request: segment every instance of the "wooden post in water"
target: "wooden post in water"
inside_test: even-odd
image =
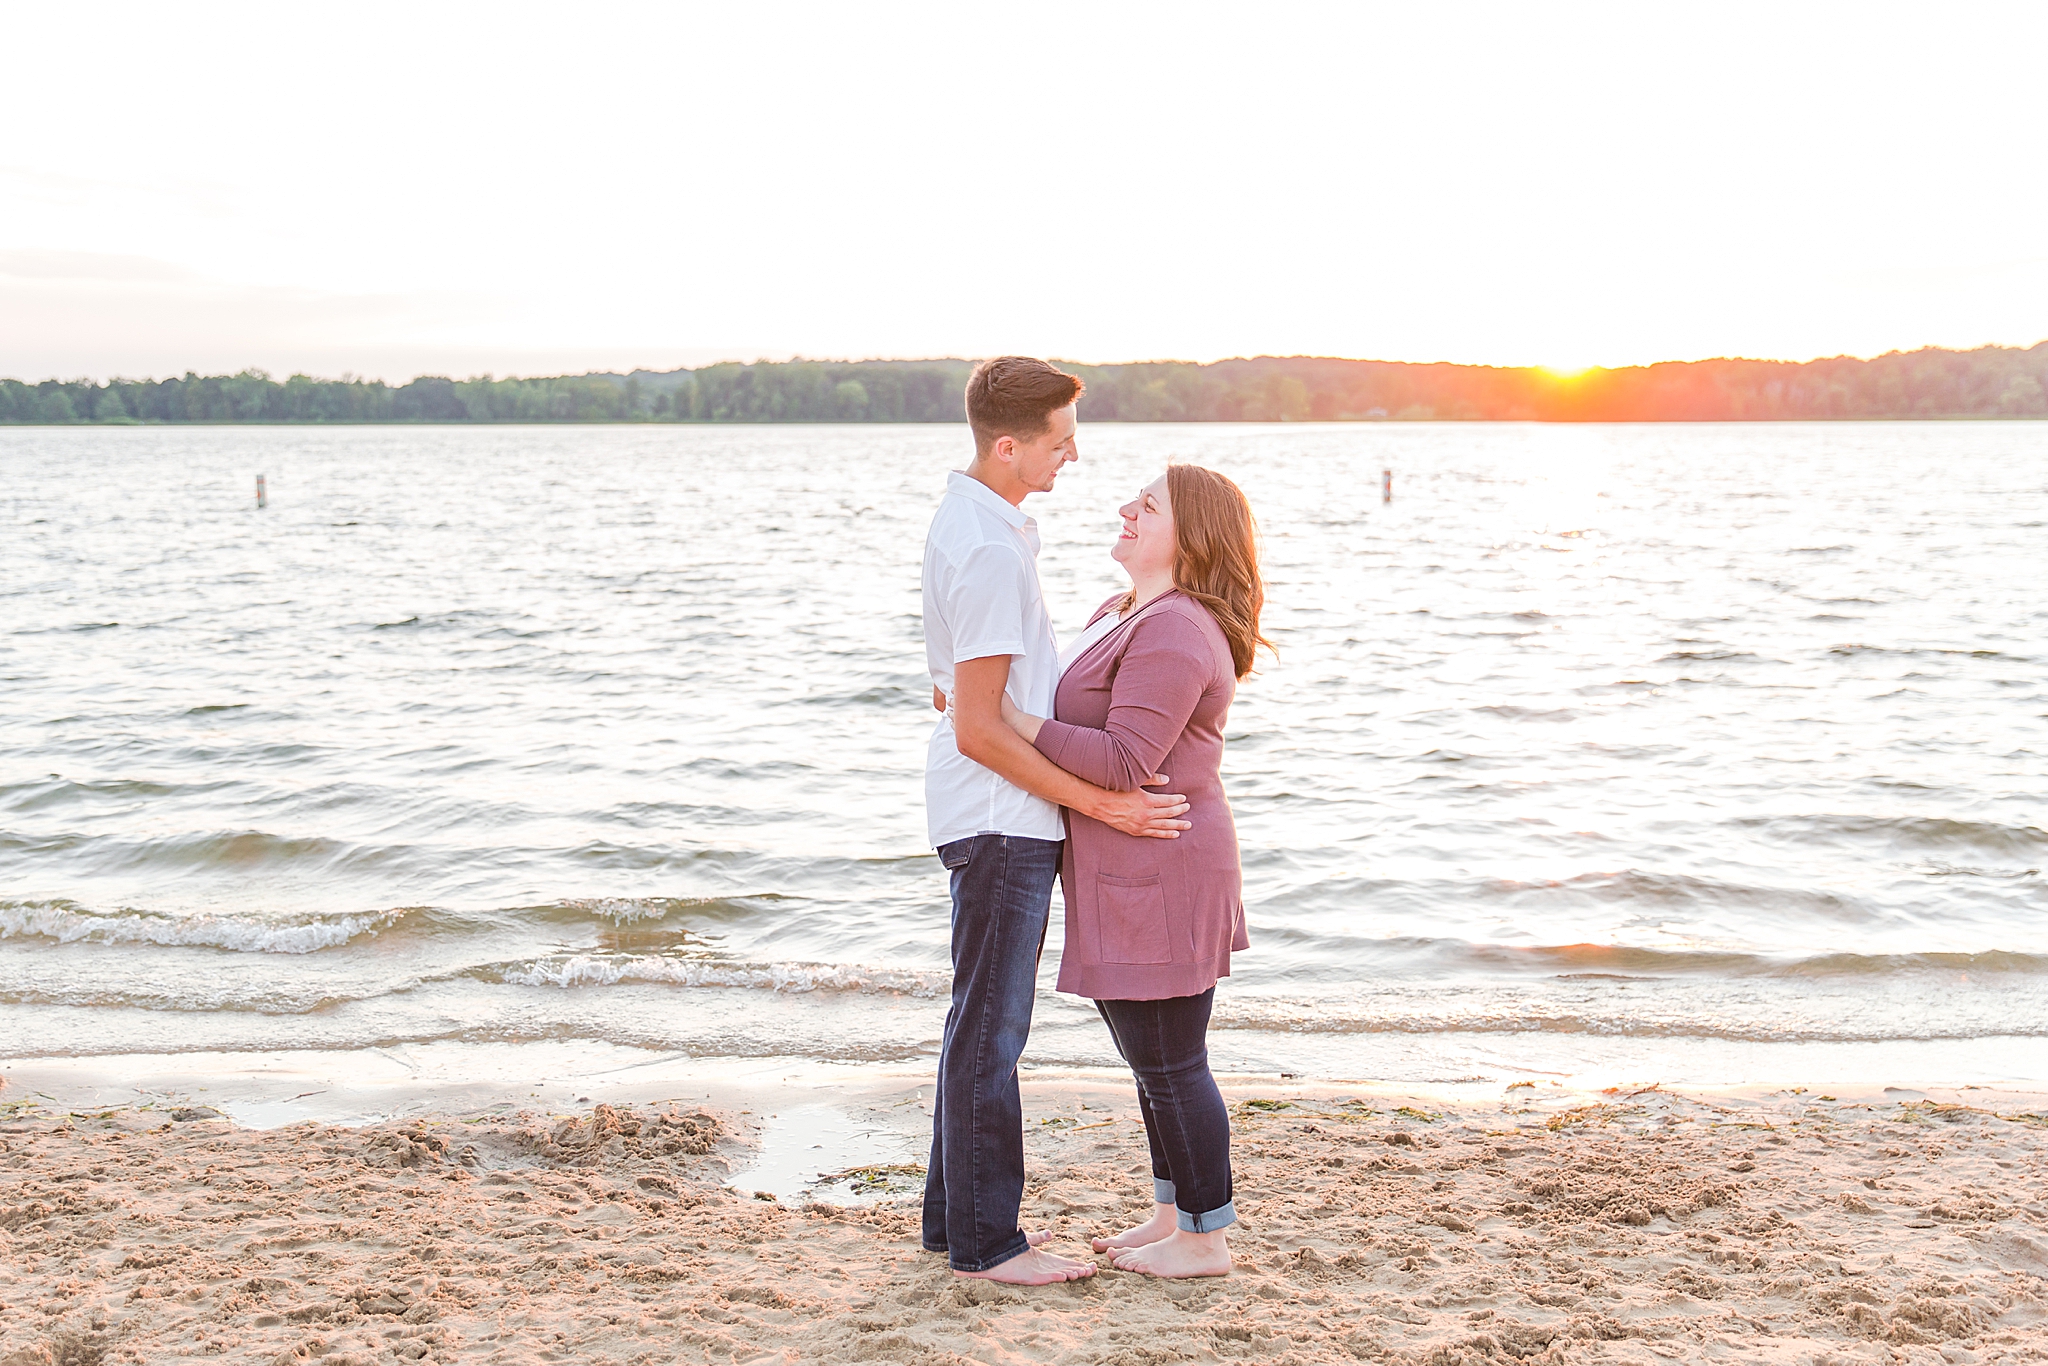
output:
[[[256,477],[256,505],[259,510],[265,509],[267,505],[267,497],[265,476],[259,473]]]
[[[1392,498],[1391,485],[1392,473],[1390,469],[1383,469],[1383,503],[1390,503]]]

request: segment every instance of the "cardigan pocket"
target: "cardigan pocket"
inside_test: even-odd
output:
[[[1163,964],[1173,962],[1172,945],[1161,877],[1121,877],[1108,874],[1096,874],[1097,934],[1101,962],[1121,964]]]

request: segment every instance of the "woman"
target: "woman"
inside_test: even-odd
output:
[[[1128,792],[1164,773],[1190,803],[1190,828],[1176,840],[1136,839],[1070,810],[1061,873],[1065,899],[1065,942],[1057,989],[1092,997],[1135,1078],[1153,1160],[1154,1213],[1144,1224],[1092,1244],[1122,1269],[1169,1277],[1227,1275],[1232,1265],[1224,1230],[1234,1219],[1227,1112],[1207,1064],[1206,1035],[1216,981],[1229,973],[1230,953],[1247,948],[1236,833],[1219,775],[1225,718],[1237,684],[1251,669],[1263,599],[1250,506],[1232,480],[1199,466],[1174,465],[1119,511],[1124,521],[1112,554],[1130,576],[1131,590],[1104,603],[1063,657],[1051,720],[1005,708],[1005,719],[1053,762],[1098,786]]]

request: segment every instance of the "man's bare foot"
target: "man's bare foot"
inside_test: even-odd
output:
[[[1150,1243],[1117,1251],[1112,1260],[1119,1269],[1166,1278],[1180,1278],[1227,1275],[1233,1269],[1224,1231],[1199,1234],[1176,1229],[1166,1237]]]
[[[1147,1221],[1112,1237],[1091,1239],[1091,1249],[1097,1253],[1112,1252],[1116,1250],[1141,1246],[1162,1240],[1177,1229],[1177,1213],[1175,1205],[1155,1203],[1153,1215]]]
[[[1094,1274],[1097,1268],[1091,1263],[1077,1261],[1033,1247],[1021,1254],[984,1271],[976,1272],[954,1271],[955,1275],[962,1278],[981,1279],[1007,1284],[1032,1286],[1052,1284],[1085,1278]]]

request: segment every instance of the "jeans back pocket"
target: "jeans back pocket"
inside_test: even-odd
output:
[[[1137,964],[1164,964],[1173,961],[1171,934],[1161,876],[1126,877],[1098,873],[1096,880],[1097,936],[1101,960],[1106,963]]]

